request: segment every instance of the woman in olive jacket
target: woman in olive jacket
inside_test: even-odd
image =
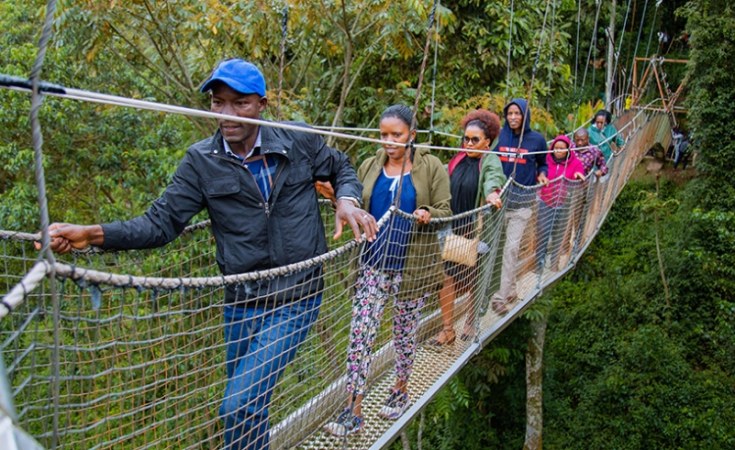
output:
[[[380,229],[376,240],[367,244],[361,258],[353,305],[350,337],[347,359],[347,390],[349,396],[347,406],[336,419],[325,426],[325,431],[341,437],[358,432],[363,428],[362,405],[372,353],[387,297],[394,298],[393,325],[393,338],[396,357],[396,381],[379,413],[382,418],[394,420],[400,417],[410,404],[407,386],[412,369],[417,341],[417,330],[422,308],[429,297],[439,289],[442,279],[442,263],[436,230],[429,223],[430,219],[451,216],[449,178],[440,160],[423,149],[416,150],[406,144],[416,138],[411,109],[402,105],[394,105],[385,110],[380,120],[381,140],[395,142],[396,145],[384,144],[377,154],[364,162],[358,170],[358,177],[363,183],[363,201],[366,208],[375,218],[380,218],[393,206],[410,215],[411,219],[394,213]]]

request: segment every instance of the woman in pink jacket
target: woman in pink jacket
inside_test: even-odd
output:
[[[584,180],[584,166],[574,153],[570,151],[571,145],[570,139],[564,135],[559,135],[551,143],[552,152],[547,155],[546,160],[548,167],[548,178],[550,182],[541,188],[539,193],[538,214],[538,223],[537,268],[539,273],[543,270],[549,239],[555,247],[560,247],[560,239],[571,216],[569,209],[564,207],[567,202],[568,180]],[[551,267],[555,268],[558,263],[560,253],[557,249],[551,256]]]

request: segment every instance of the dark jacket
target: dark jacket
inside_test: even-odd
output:
[[[531,112],[525,99],[513,99],[504,109],[504,116],[507,116],[507,109],[514,104],[519,107],[524,115],[524,129],[521,141],[521,134],[515,134],[506,120],[500,134],[494,151],[515,153],[515,156],[499,155],[506,177],[513,177],[515,181],[522,185],[531,186],[537,183],[536,177],[541,173],[547,174],[546,154],[524,155],[529,152],[544,152],[548,150],[547,143],[541,134],[531,129]]]
[[[515,134],[506,120],[500,134],[494,151],[514,153],[514,155],[499,155],[505,176],[524,186],[534,186],[537,182],[537,176],[542,173],[547,174],[546,154],[542,153],[531,155],[524,155],[530,152],[544,152],[548,150],[544,137],[531,129],[531,112],[525,99],[514,99],[504,107],[504,117],[507,117],[507,109],[514,104],[518,106],[524,116],[524,129],[522,134]],[[509,207],[512,208],[520,206],[519,202],[523,202],[523,191],[516,186],[511,185],[508,200]]]
[[[337,197],[361,198],[362,187],[346,155],[326,145],[321,137],[315,134],[261,126],[261,154],[271,154],[278,158],[278,165],[269,202],[265,202],[252,174],[235,159],[225,154],[222,137],[219,131],[189,148],[165,191],[142,216],[123,222],[104,224],[104,248],[124,249],[157,247],[167,244],[179,235],[192,217],[204,208],[208,210],[216,243],[216,259],[222,273],[228,275],[268,269],[306,260],[325,252],[327,247],[314,184],[314,180],[331,181]],[[306,297],[322,289],[321,267],[317,267],[269,280],[262,280],[227,286],[225,301],[238,303],[256,299],[277,303]]]

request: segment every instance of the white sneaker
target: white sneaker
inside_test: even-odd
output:
[[[402,416],[402,415],[408,408],[410,401],[408,393],[399,391],[391,391],[390,395],[386,401],[384,406],[379,410],[378,415],[382,418],[390,420],[395,420]]]

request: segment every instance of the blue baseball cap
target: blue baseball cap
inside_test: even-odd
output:
[[[200,89],[201,92],[206,92],[212,89],[213,85],[216,81],[222,82],[234,90],[242,94],[258,94],[262,97],[266,97],[266,85],[264,77],[258,68],[253,64],[241,59],[233,58],[222,62],[216,68]]]

